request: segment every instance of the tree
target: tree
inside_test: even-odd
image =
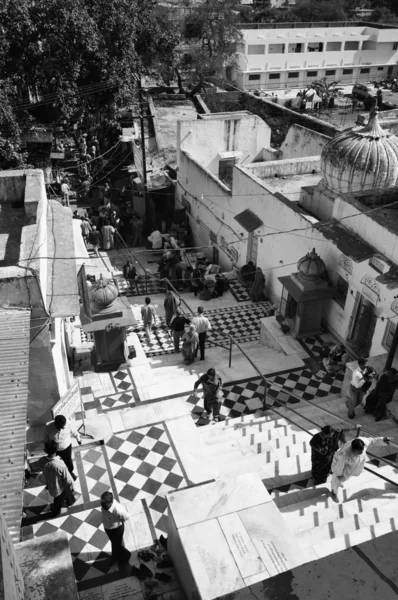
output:
[[[293,12],[300,21],[309,22],[316,22],[320,21],[324,22],[333,21],[343,21],[346,19],[346,15],[340,3],[322,0],[305,0],[294,7]]]
[[[328,107],[330,98],[334,98],[337,96],[338,92],[339,81],[333,81],[329,82],[326,77],[321,78],[312,82],[310,87],[316,91],[317,95],[321,98],[323,107]]]
[[[0,86],[0,169],[19,168],[26,166],[26,156],[22,151],[20,145],[20,128],[16,119],[10,102],[10,98],[12,91],[7,83],[2,82]]]
[[[239,22],[239,13],[234,10],[236,6],[236,0],[203,0],[203,2],[193,8],[188,16],[183,19],[181,31],[181,43],[174,53],[174,66],[181,93],[187,93],[183,84],[183,77],[187,82],[191,94],[197,93],[202,87],[206,78],[213,77],[218,78],[223,77],[226,67],[231,67],[237,62],[234,51],[236,46],[242,39],[242,35],[238,26]]]

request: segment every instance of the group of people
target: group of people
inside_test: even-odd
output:
[[[358,367],[353,371],[349,391],[349,397],[347,401],[348,417],[352,420],[355,416],[355,408],[360,405],[365,401],[364,409],[365,413],[374,415],[376,421],[379,421],[385,416],[387,404],[391,402],[398,385],[398,377],[397,370],[391,367],[382,373],[379,378],[373,367],[368,366],[365,359],[361,358],[358,361]],[[376,385],[372,388],[373,382]],[[368,395],[364,399],[366,392]]]
[[[340,488],[344,488],[344,482],[348,481],[352,476],[359,476],[364,469],[367,449],[373,446],[380,446],[384,444],[389,444],[392,438],[384,437],[365,438],[360,436],[351,441],[346,442],[343,429],[335,429],[328,425],[322,427],[321,431],[313,436],[310,442],[311,449],[312,475],[314,484],[318,485],[326,482],[330,474],[332,474],[331,487],[333,501],[338,501],[338,492]]]
[[[174,349],[176,353],[182,352],[183,359],[185,364],[189,365],[193,363],[200,351],[200,360],[205,360],[205,345],[207,334],[212,328],[209,319],[205,316],[203,306],[198,306],[197,313],[193,318],[188,318],[182,311],[180,307],[181,303],[181,299],[171,290],[167,290],[164,301],[165,320],[173,335]],[[155,309],[151,302],[150,297],[146,297],[144,306],[141,309],[141,316],[148,343],[152,341],[152,328],[157,323],[157,318]],[[182,344],[180,350],[180,341]]]
[[[247,264],[242,266],[239,272],[239,277],[244,286],[249,288],[249,293],[250,297],[253,302],[259,302],[266,299],[265,294],[265,277],[260,267],[256,267],[253,262],[254,261],[249,261]]]

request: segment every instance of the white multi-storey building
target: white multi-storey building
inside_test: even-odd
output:
[[[237,49],[237,68],[232,71],[231,75],[238,87],[245,90],[256,89],[273,89],[304,86],[319,78],[326,77],[348,84],[360,81],[364,82],[379,79],[396,77],[398,73],[398,27],[380,24],[352,22],[330,23],[295,23],[245,24],[241,26],[242,30],[243,40]]]

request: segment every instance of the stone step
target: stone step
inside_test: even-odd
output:
[[[202,434],[201,436],[204,443],[209,446],[213,446],[223,442],[229,439],[237,440],[243,437],[239,432],[233,429],[217,430],[210,426],[209,425],[210,433],[204,436]],[[284,425],[273,425],[267,430],[268,434],[267,436],[269,440],[285,435],[286,430]]]
[[[374,525],[356,530],[344,535],[328,541],[321,542],[311,546],[315,553],[320,558],[342,551],[351,547],[392,532],[395,532],[398,528],[398,518],[390,518]]]
[[[296,447],[303,452],[307,452],[311,450],[310,444],[309,444],[311,437],[305,432],[293,432],[291,435],[281,436],[269,439],[269,430],[266,431],[248,435],[237,438],[242,445],[254,446],[268,445],[276,451],[288,448],[292,449]]]

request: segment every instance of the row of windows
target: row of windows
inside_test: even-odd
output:
[[[268,73],[268,80],[279,80],[281,77],[281,73]],[[261,74],[249,74],[248,81],[261,81]],[[288,79],[299,79],[300,71],[294,71],[292,72],[288,72]],[[305,75],[308,78],[318,78],[318,71],[314,70],[315,71],[307,71]],[[325,71],[325,76],[336,76],[336,69],[330,69]],[[352,75],[354,71],[353,69],[342,69],[342,75]],[[370,67],[360,68],[360,74],[370,74]],[[378,67],[378,71],[382,71],[385,67]]]
[[[285,44],[281,43],[268,45],[268,54],[284,54],[287,46],[287,53],[293,53],[316,52],[330,51],[334,52],[345,51],[355,51],[360,49],[360,41],[346,41],[344,44],[344,48],[342,48],[342,42],[333,41],[325,43],[321,42],[311,42],[306,44],[302,43],[297,43]],[[266,44],[253,44],[247,46],[247,55],[264,55],[266,52]],[[376,50],[376,43],[371,41],[363,41],[361,48],[362,51],[372,51]],[[398,42],[393,44],[393,50],[398,49]]]

